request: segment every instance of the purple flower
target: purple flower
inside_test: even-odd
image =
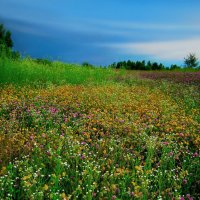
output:
[[[64,122],[67,122],[68,120],[66,116],[64,119]]]
[[[93,192],[92,196],[95,197],[96,197],[97,193]]]
[[[112,200],[115,200],[117,198],[114,194],[112,197]]]
[[[34,136],[32,134],[30,137],[30,140],[33,140],[34,138]]]
[[[198,157],[198,153],[196,151],[193,155],[193,157]]]
[[[183,183],[184,185],[187,184],[187,180],[185,179],[183,179]]]
[[[171,156],[173,156],[173,152],[172,151],[168,154]]]
[[[49,109],[52,114],[56,114],[58,111],[56,108],[52,107],[49,108],[51,109]]]
[[[78,115],[78,113],[73,113],[73,117],[76,118]]]
[[[162,143],[167,146],[167,145],[170,143],[166,141],[164,142]]]
[[[183,133],[179,133],[179,136],[182,137],[185,135]]]
[[[84,141],[82,141],[81,144],[84,145],[87,143]]]
[[[85,158],[84,154],[83,156],[82,154],[80,158],[83,160]]]

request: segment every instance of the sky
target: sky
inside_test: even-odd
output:
[[[105,65],[124,60],[149,60],[163,63],[167,66],[174,64],[183,65],[184,59],[189,53],[195,53],[198,58],[200,57],[200,0],[94,0],[0,0],[0,23],[4,24],[6,28],[12,32],[12,36],[14,43],[14,49],[19,51],[24,55],[29,55],[35,58],[39,57],[73,63],[79,63],[88,62],[95,65]]]

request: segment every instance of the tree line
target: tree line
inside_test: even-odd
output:
[[[175,64],[173,64],[169,67],[165,67],[162,63],[152,62],[150,61],[146,62],[145,60],[141,61],[135,61],[127,60],[129,61],[125,61],[115,62],[108,66],[111,68],[118,69],[136,70],[172,70],[181,69],[183,68]],[[200,66],[198,66],[199,63],[197,57],[194,55],[196,54],[190,54],[185,58],[184,59],[184,66],[185,68],[189,68],[200,69]]]
[[[133,61],[130,60],[126,61],[121,61],[116,63],[115,61],[113,64],[109,65],[109,67],[117,69],[123,68],[129,70],[161,70],[165,68],[163,64],[155,62],[149,62],[151,61],[146,62],[145,60],[141,61]]]

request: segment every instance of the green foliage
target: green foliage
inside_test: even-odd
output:
[[[156,62],[152,63],[149,60],[147,63],[143,60],[144,61],[136,61],[136,62],[128,60],[129,61],[121,61],[117,63],[114,62],[114,63],[108,66],[111,68],[119,69],[136,70],[161,70],[165,68],[163,64],[160,63],[160,64]]]
[[[87,62],[83,62],[82,65],[83,67],[87,67],[91,68],[95,67],[93,65]]]
[[[10,31],[6,31],[5,36],[5,43],[8,48],[12,48],[13,46],[13,42],[11,38],[11,32]]]
[[[85,84],[92,83],[99,84],[112,79],[115,75],[114,71],[110,69],[99,68],[95,68],[81,67],[80,65],[70,64],[66,64],[59,62],[54,61],[54,62],[49,61],[45,59],[36,59],[26,58],[22,60],[14,60],[10,58],[0,57],[0,83],[12,83],[18,85],[35,85],[46,86],[49,84],[63,85],[64,84]]]
[[[184,59],[184,63],[186,68],[196,68],[198,65],[198,59],[195,54],[190,54],[185,58]]]
[[[181,68],[175,64],[172,64],[170,68],[170,70],[176,70]]]
[[[12,48],[13,46],[13,42],[11,38],[11,32],[6,30],[3,25],[4,24],[0,24],[0,45],[3,46],[3,45],[7,48]]]
[[[52,65],[52,61],[51,61],[47,59],[39,58],[35,59],[32,60],[39,64],[46,65],[52,66],[50,65]]]
[[[17,51],[12,51],[13,43],[11,36],[11,32],[5,29],[3,24],[0,24],[0,57],[8,57],[12,59],[16,60],[20,58],[20,53]]]

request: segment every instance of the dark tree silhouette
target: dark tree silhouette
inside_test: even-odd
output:
[[[13,44],[13,42],[11,37],[11,33],[10,31],[5,29],[3,24],[0,24],[0,56],[7,57],[14,59],[18,59],[20,58],[20,54],[18,51],[14,51],[12,50]]]
[[[12,48],[13,46],[13,42],[11,36],[11,32],[5,29],[3,24],[0,24],[0,45],[3,46],[3,45],[7,48]]]
[[[189,54],[185,59],[184,57],[184,61],[185,67],[190,68],[194,68],[198,66],[198,59],[195,54]]]
[[[109,65],[109,67],[117,69],[119,69],[123,68],[129,70],[160,70],[165,69],[165,66],[163,64],[155,62],[153,63],[149,62],[151,61],[145,62],[145,60],[141,61],[135,61],[137,62],[129,60],[127,61],[121,61],[116,63],[114,62],[113,64]]]
[[[5,43],[8,48],[12,48],[13,46],[13,42],[11,38],[11,32],[10,31],[6,31],[5,38]]]

